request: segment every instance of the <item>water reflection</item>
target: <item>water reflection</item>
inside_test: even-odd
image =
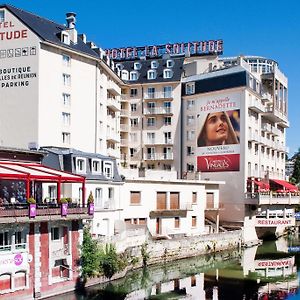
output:
[[[126,278],[104,285],[87,288],[84,295],[65,295],[61,300],[86,299],[125,299],[129,300],[142,299],[209,299],[216,300],[220,299],[240,300],[255,299],[259,300],[276,299],[284,299],[291,297],[297,293],[299,284],[297,269],[297,263],[300,267],[300,242],[296,239],[282,238],[276,241],[265,242],[263,245],[241,250],[234,251],[177,261],[163,266],[156,266],[130,273]]]

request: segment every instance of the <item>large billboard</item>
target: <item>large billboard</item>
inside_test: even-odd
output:
[[[203,172],[216,172],[239,171],[240,165],[240,103],[239,94],[231,94],[225,96],[205,97],[197,99],[196,103],[197,107],[197,132],[196,136],[197,140],[196,152],[197,158],[197,170]]]

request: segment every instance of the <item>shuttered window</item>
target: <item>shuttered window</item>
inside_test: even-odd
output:
[[[171,192],[170,195],[170,209],[178,209],[180,208],[179,197],[179,192]]]
[[[131,191],[130,194],[130,203],[131,205],[135,205],[140,204],[141,192],[139,191]]]
[[[175,228],[179,228],[180,226],[180,218],[179,217],[175,217],[175,221],[174,226]]]
[[[166,204],[167,196],[166,198],[167,193],[165,192],[157,192],[157,208],[158,210],[165,209],[166,209]]]
[[[214,193],[206,193],[206,208],[214,208]]]
[[[194,192],[192,194],[192,202],[193,204],[197,203],[197,194],[198,193]]]
[[[192,227],[196,227],[197,223],[197,217],[196,216],[192,216]]]

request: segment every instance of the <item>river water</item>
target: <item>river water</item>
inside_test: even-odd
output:
[[[240,250],[236,250],[187,259],[135,271],[130,273],[123,279],[107,284],[90,287],[82,294],[68,294],[59,296],[60,300],[114,299],[116,300],[123,299],[200,299],[250,300],[287,299],[291,300],[300,299],[299,281],[300,263],[300,238],[296,235],[272,241],[266,241],[262,245]]]

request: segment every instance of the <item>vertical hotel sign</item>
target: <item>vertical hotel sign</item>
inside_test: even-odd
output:
[[[1,19],[0,24],[0,90],[8,90],[14,88],[28,87],[37,77],[37,74],[35,70],[36,66],[32,67],[37,55],[37,44],[32,41],[33,34],[16,18],[7,10],[1,9],[0,14]]]
[[[212,97],[202,97],[196,101],[197,103],[197,129],[196,133],[197,143],[196,153],[197,157],[197,170],[203,172],[216,172],[239,171],[240,165],[240,99],[238,94],[230,94]]]

